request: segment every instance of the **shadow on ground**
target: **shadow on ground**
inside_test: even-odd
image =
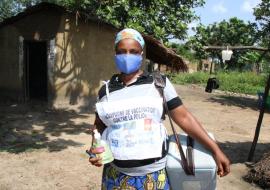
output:
[[[235,96],[225,95],[219,95],[217,96],[213,96],[208,99],[209,102],[214,102],[218,103],[222,105],[231,106],[236,106],[242,108],[249,108],[254,110],[258,110],[259,109],[258,100],[254,98],[246,97]]]
[[[77,122],[80,118],[84,121],[87,121],[88,115],[76,113],[75,111],[59,109],[57,110],[49,109],[45,106],[41,104],[37,105],[0,105],[0,151],[4,151],[14,153],[18,153],[28,151],[35,149],[41,149],[46,148],[50,151],[59,151],[64,149],[70,146],[82,146],[82,144],[75,141],[69,139],[65,139],[61,138],[61,134],[64,133],[70,135],[76,135],[82,133],[88,133],[91,127],[90,122]],[[48,136],[54,137],[50,140]]]
[[[225,142],[223,143],[219,143],[219,145],[222,150],[229,158],[232,164],[239,163],[243,163],[247,162],[247,160],[252,143],[253,142],[238,142],[240,143],[234,142]],[[256,162],[261,159],[263,154],[269,152],[270,150],[270,143],[258,143],[254,154],[253,161]]]

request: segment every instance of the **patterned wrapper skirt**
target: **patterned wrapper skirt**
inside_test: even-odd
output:
[[[144,176],[129,176],[118,171],[110,165],[108,164],[104,166],[102,180],[102,190],[169,190],[170,188],[169,183],[165,169],[160,170],[152,173],[150,173]]]

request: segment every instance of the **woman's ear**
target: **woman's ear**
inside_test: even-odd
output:
[[[142,55],[145,53],[142,51],[141,54]]]

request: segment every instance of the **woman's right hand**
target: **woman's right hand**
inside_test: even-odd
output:
[[[101,167],[103,164],[102,163],[102,159],[99,157],[91,157],[90,155],[89,161],[91,164],[97,167]],[[100,155],[100,151],[98,152],[95,148],[91,148],[87,151],[90,153],[95,154],[99,153]]]

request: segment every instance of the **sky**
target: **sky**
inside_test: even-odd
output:
[[[260,0],[205,0],[205,3],[203,7],[197,8],[195,10],[196,15],[200,16],[201,20],[201,23],[205,25],[211,24],[215,22],[219,22],[223,20],[227,20],[232,17],[237,17],[247,22],[248,21],[255,21],[255,17],[253,15],[253,8],[260,3]],[[199,22],[194,22],[189,25],[189,28],[196,26]],[[188,34],[192,34],[191,30]]]

